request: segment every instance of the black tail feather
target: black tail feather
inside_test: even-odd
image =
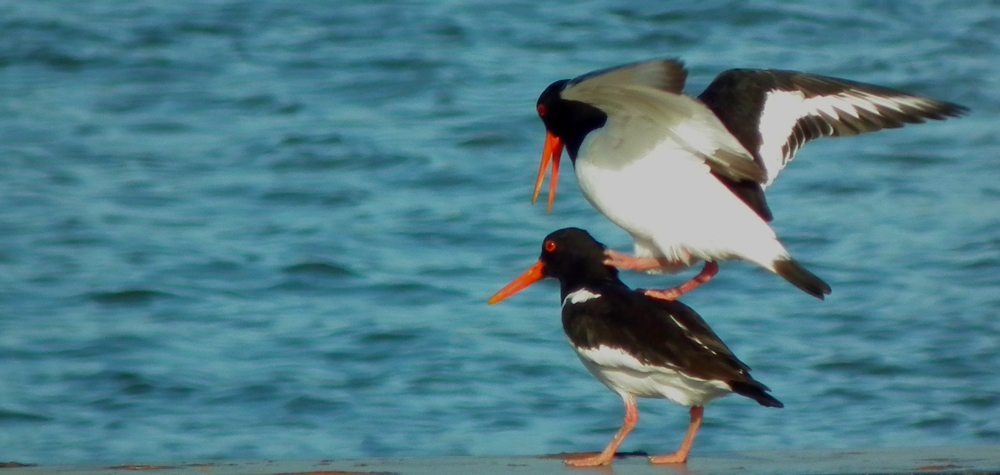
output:
[[[775,273],[782,277],[800,289],[817,298],[822,299],[831,292],[830,286],[821,279],[795,261],[790,259],[780,259],[773,262]]]
[[[730,382],[728,383],[732,390],[736,393],[754,400],[763,406],[770,407],[783,408],[785,405],[767,393],[769,390],[766,386],[752,379],[750,382]]]

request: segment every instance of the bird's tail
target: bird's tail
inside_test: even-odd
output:
[[[755,380],[751,379],[749,382],[730,382],[728,383],[732,390],[736,393],[754,400],[763,406],[770,407],[783,408],[785,405],[767,393],[768,388]]]
[[[773,271],[778,275],[805,292],[819,299],[824,299],[824,296],[831,293],[831,287],[821,279],[812,273],[797,262],[789,257],[785,257],[774,260],[772,263]]]

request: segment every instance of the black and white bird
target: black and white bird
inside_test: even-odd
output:
[[[688,74],[680,61],[665,59],[623,65],[552,83],[539,97],[536,109],[548,132],[532,201],[536,200],[550,161],[552,165],[548,203],[550,211],[555,192],[559,162],[564,146],[574,164],[577,180],[586,199],[599,211],[633,237],[635,257],[609,250],[608,262],[620,268],[652,272],[678,272],[704,260],[705,266],[697,276],[673,289],[647,291],[658,298],[672,299],[712,278],[718,270],[717,261],[744,260],[774,272],[807,293],[821,299],[832,290],[825,282],[793,260],[768,223],[773,219],[763,193],[804,143],[819,137],[852,135],[961,115],[968,110],[964,107],[873,85],[791,71],[734,69],[720,73],[697,99],[681,93]]]
[[[702,419],[704,405],[712,400],[735,392],[770,407],[783,407],[782,403],[768,394],[768,388],[750,376],[750,368],[739,360],[694,310],[678,301],[669,301],[651,297],[627,287],[618,277],[618,269],[604,263],[606,248],[585,231],[577,228],[567,228],[553,232],[545,238],[539,262],[491,297],[489,304],[499,302],[546,276],[559,279],[562,305],[562,325],[571,346],[590,373],[623,399],[626,410],[623,426],[601,453],[587,458],[570,459],[566,463],[573,466],[609,465],[619,446],[638,421],[638,413],[635,398],[664,398],[690,408],[690,423],[680,448],[673,454],[650,457],[650,463],[684,463]]]

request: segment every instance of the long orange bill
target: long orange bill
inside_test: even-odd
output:
[[[561,140],[550,132],[547,132],[539,171],[537,175],[532,198],[532,205],[536,202],[547,169],[550,162],[552,163],[552,172],[550,180],[550,184],[547,207],[547,213],[551,212],[558,180],[559,163],[563,149],[563,145]]]
[[[516,278],[495,294],[488,300],[488,304],[492,305],[511,296],[529,286],[535,282],[544,278],[543,271],[544,267],[543,263],[539,261],[521,275]]]

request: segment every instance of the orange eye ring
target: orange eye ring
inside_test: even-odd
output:
[[[542,104],[537,104],[536,109],[539,116],[544,117],[547,111],[546,112],[546,107]]]
[[[547,252],[552,252],[556,250],[557,246],[555,242],[551,240],[546,240],[543,245],[543,249]]]

